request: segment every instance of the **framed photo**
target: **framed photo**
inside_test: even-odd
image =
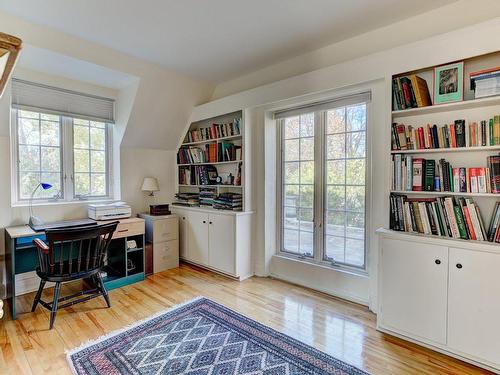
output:
[[[434,104],[440,104],[444,103],[462,101],[464,94],[464,61],[441,66],[434,68]]]

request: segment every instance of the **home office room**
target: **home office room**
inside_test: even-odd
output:
[[[481,374],[500,373],[500,276],[500,38],[500,2],[493,0],[396,0],[150,1],[146,3],[123,1],[0,0],[0,223],[0,374]]]

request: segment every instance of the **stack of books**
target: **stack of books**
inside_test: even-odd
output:
[[[469,75],[470,79],[470,84],[471,90],[474,90],[475,95],[475,99],[487,97],[500,95],[500,67],[495,67],[497,68],[493,68],[470,73]]]
[[[200,206],[212,206],[214,203],[215,198],[217,197],[216,188],[203,188],[199,190],[199,202]]]
[[[184,143],[204,141],[220,138],[232,136],[236,136],[240,134],[240,128],[241,118],[235,118],[232,122],[228,123],[221,124],[213,123],[210,127],[206,127],[192,130],[188,132],[187,137]]]
[[[218,150],[217,155],[218,161],[236,161],[241,160],[242,152],[242,147],[229,142],[222,142],[218,143]]]
[[[199,204],[199,194],[197,193],[179,193],[175,194],[176,201],[172,203],[173,205],[186,206],[198,206]]]
[[[467,240],[488,241],[493,242],[491,225],[489,231],[486,231],[478,206],[470,199],[461,197],[409,198],[404,195],[391,194],[390,199],[390,227],[392,230],[431,235]],[[490,223],[498,222],[497,216],[500,216],[497,208]],[[496,234],[497,228],[492,232]]]
[[[184,185],[213,185],[217,183],[216,179],[218,174],[216,167],[211,165],[204,165],[200,166],[185,167],[179,168],[179,184]]]
[[[401,191],[428,191],[470,193],[500,193],[500,155],[487,156],[487,167],[468,168],[464,167],[453,167],[449,162],[444,159],[436,160],[420,158],[416,158],[410,155],[395,154],[392,158],[392,190]]]
[[[427,83],[424,79],[414,74],[409,76],[393,78],[392,82],[393,102],[393,110],[402,110],[410,108],[424,107],[432,105],[432,103]]]
[[[232,193],[228,192],[226,193],[221,193],[214,201],[213,208],[237,211],[242,211],[242,195],[238,193]]]
[[[488,120],[483,120],[479,122],[472,122],[467,125],[464,119],[455,120],[453,124],[447,124],[442,126],[426,124],[426,126],[416,127],[409,125],[394,123],[392,124],[391,143],[393,151],[406,150],[449,148],[488,146],[500,145],[500,115],[496,115]]]

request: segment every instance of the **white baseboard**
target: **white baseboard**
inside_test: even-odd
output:
[[[32,292],[37,291],[39,286],[40,280],[35,271],[30,271],[32,272],[28,272],[15,275],[16,295],[17,296],[25,294]],[[54,286],[54,283],[47,282],[44,288],[49,288]]]

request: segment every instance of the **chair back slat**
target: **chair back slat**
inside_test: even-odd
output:
[[[49,249],[47,254],[39,249],[38,254],[41,271],[51,276],[63,276],[76,273],[92,271],[103,267],[108,247],[118,222],[109,223],[97,226],[66,229],[47,230],[46,235]],[[57,255],[56,248],[60,251]]]

